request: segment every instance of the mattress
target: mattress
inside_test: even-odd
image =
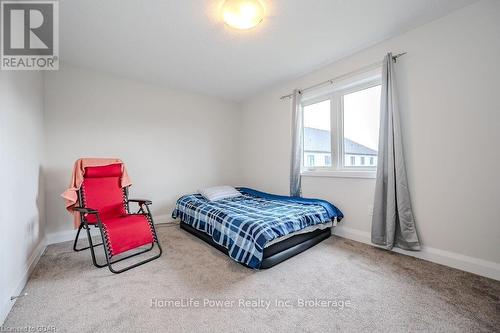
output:
[[[326,222],[326,223],[309,226],[302,229],[277,238],[266,243],[264,246],[266,248],[270,246],[285,240],[291,237],[298,235],[312,232],[316,230],[323,230],[331,227],[335,225],[334,224],[333,222]]]
[[[210,236],[215,243],[227,249],[231,258],[252,268],[260,268],[264,248],[298,233],[303,233],[320,228],[326,228],[331,227],[332,221],[339,221],[343,216],[339,209],[324,200],[295,198],[273,195],[249,189],[239,188],[243,196],[212,202],[208,201],[199,194],[192,194],[181,197],[177,202],[171,217],[181,219],[181,221]]]

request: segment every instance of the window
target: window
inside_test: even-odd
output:
[[[378,144],[380,103],[381,86],[377,85],[366,89],[359,90],[343,95],[343,108],[342,112],[343,116],[343,129],[344,155],[350,154],[377,155]],[[365,156],[361,156],[360,161],[361,166],[365,166]]]
[[[330,99],[315,103],[313,103],[303,107],[303,123],[304,145],[304,156],[306,156],[307,162],[306,167],[331,167],[331,142],[330,119],[331,114],[330,111]],[[325,155],[329,158],[323,158],[324,164],[315,165],[315,162],[314,154]]]
[[[302,98],[304,146],[304,173],[309,174],[326,172],[327,175],[346,171],[343,175],[357,171],[367,171],[371,177],[374,173],[377,163],[381,83],[380,68],[340,82],[335,83],[326,90],[304,94]]]

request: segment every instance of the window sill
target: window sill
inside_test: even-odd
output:
[[[340,178],[351,178],[372,179],[376,178],[376,170],[307,170],[301,172],[301,176],[308,177],[317,177]]]

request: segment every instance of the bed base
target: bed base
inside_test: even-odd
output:
[[[260,269],[266,269],[274,266],[308,249],[326,239],[330,237],[331,233],[331,228],[324,229],[318,229],[314,231],[302,234],[296,235],[274,244],[264,249],[263,259]],[[228,256],[228,250],[222,246],[214,242],[211,237],[207,234],[194,228],[188,224],[181,221],[180,224],[180,228],[190,233],[216,248]]]

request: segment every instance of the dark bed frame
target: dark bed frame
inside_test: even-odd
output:
[[[264,249],[263,259],[260,269],[266,269],[274,266],[308,249],[326,239],[330,237],[331,233],[331,228],[327,228],[325,229],[320,229],[310,232],[293,236],[265,248]],[[180,224],[180,228],[190,233],[216,248],[228,256],[228,250],[222,246],[213,241],[210,235],[196,229],[181,221]]]

